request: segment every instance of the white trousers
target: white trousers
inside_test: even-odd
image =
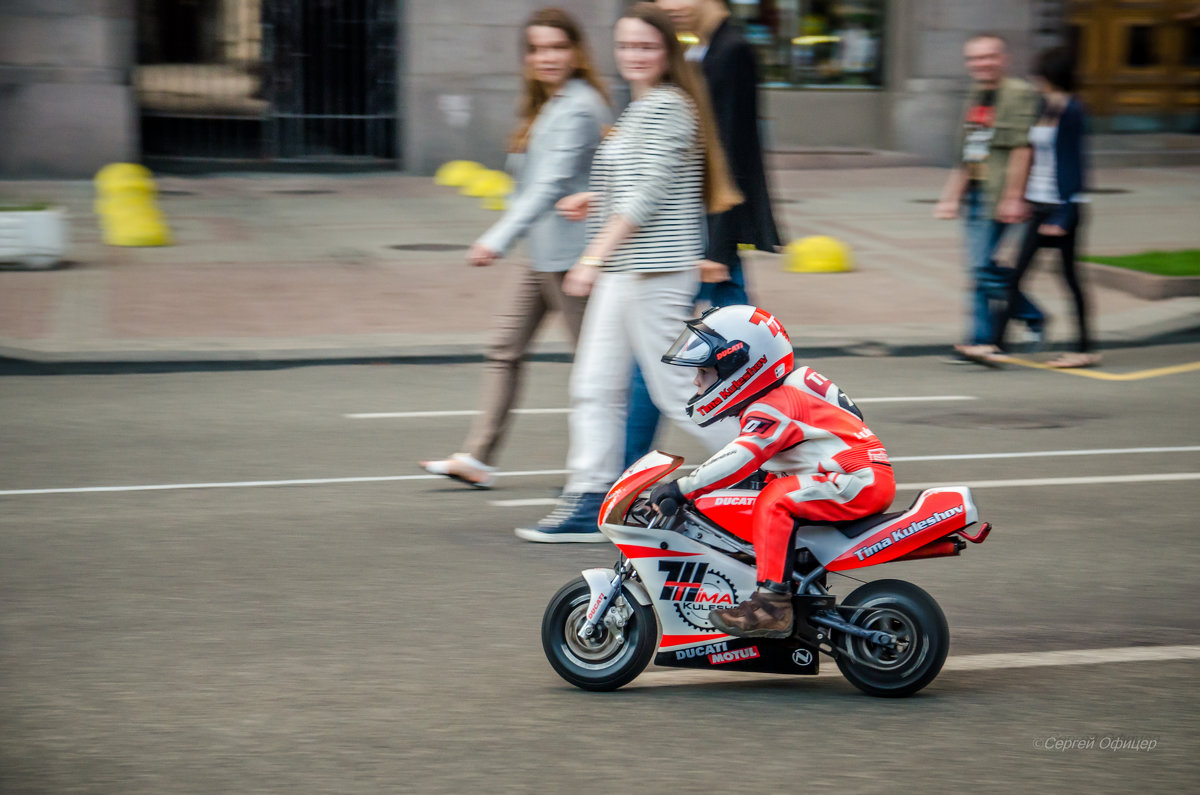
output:
[[[575,492],[606,492],[622,472],[629,387],[634,361],[641,367],[651,398],[663,415],[701,442],[711,454],[732,441],[738,431],[737,423],[719,422],[702,429],[686,415],[685,404],[695,393],[695,368],[666,365],[660,359],[695,314],[694,307],[699,281],[696,269],[659,273],[601,273],[589,298],[570,380],[570,437],[567,467],[571,472],[566,489]]]

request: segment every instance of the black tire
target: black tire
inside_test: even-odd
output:
[[[848,681],[867,694],[882,697],[904,697],[916,693],[933,681],[943,666],[949,650],[949,631],[946,619],[939,605],[927,592],[912,584],[897,580],[879,580],[864,585],[847,596],[839,610],[842,617],[861,627],[889,632],[898,637],[897,652],[836,632],[837,665]],[[847,653],[848,649],[859,658],[881,666],[884,670],[864,664]]]
[[[653,609],[638,602],[624,586],[621,595],[632,610],[624,628],[624,643],[618,644],[616,638],[602,622],[598,627],[595,637],[587,642],[579,638],[577,632],[584,622],[590,598],[590,589],[583,579],[579,578],[563,586],[548,603],[542,623],[542,643],[547,658],[554,670],[566,681],[583,689],[597,691],[615,690],[631,681],[643,671],[650,661],[657,645],[658,626]]]

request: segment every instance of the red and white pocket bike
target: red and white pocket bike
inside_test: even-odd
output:
[[[992,528],[985,522],[973,536],[965,531],[979,519],[968,487],[952,486],[924,490],[907,510],[834,525],[801,525],[796,532],[794,632],[786,639],[738,638],[718,632],[707,619],[710,610],[738,605],[757,588],[750,518],[758,491],[744,488],[718,490],[694,500],[668,520],[648,511],[645,491],[681,465],[684,459],[652,451],[622,474],[603,502],[598,529],[622,552],[614,569],[590,569],[558,591],[546,609],[542,626],[543,647],[552,667],[568,682],[588,690],[613,690],[631,681],[653,660],[660,666],[803,675],[817,674],[819,652],[831,656],[849,682],[870,695],[890,697],[911,695],[929,684],[941,670],[949,647],[948,627],[942,610],[930,595],[913,584],[893,579],[872,581],[849,593],[841,603],[826,588],[826,575],[894,561],[958,555],[968,541],[981,544]]]

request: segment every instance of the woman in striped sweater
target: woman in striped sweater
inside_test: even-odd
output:
[[[517,529],[518,537],[537,542],[604,542],[595,525],[603,495],[620,473],[623,459],[625,418],[630,375],[635,359],[643,371],[652,398],[662,413],[713,452],[732,440],[738,428],[715,425],[704,429],[691,422],[683,408],[695,390],[687,372],[660,362],[683,324],[694,316],[694,300],[699,284],[697,263],[704,258],[704,214],[722,212],[742,201],[726,167],[704,89],[694,68],[686,62],[668,16],[652,3],[639,3],[628,10],[615,27],[617,70],[630,85],[632,101],[595,154],[588,192],[565,197],[557,206],[566,218],[588,222],[589,244],[578,261],[568,272],[562,289],[569,294],[590,295],[571,378],[570,442],[567,465],[571,475],[558,508],[534,527]]]

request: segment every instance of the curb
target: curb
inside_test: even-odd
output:
[[[1114,266],[1091,262],[1083,261],[1093,282],[1098,285],[1122,291],[1147,300],[1160,300],[1177,297],[1200,296],[1200,276],[1165,276]]]
[[[64,353],[62,358],[21,356],[22,352],[0,348],[0,376],[117,374],[271,370],[315,366],[472,364],[486,361],[482,345],[432,345],[404,350],[382,350],[372,353],[351,350],[312,352],[245,351],[219,357],[207,352],[176,353],[160,352],[156,359],[148,355],[139,357],[78,359]],[[808,345],[796,349],[797,355],[806,360],[842,357],[878,358],[950,355],[951,343],[947,341],[931,342],[920,341],[886,343],[875,339]],[[1155,345],[1200,342],[1200,317],[1193,317],[1184,322],[1159,323],[1135,333],[1106,335],[1099,340],[1101,347],[1111,350]],[[526,356],[526,361],[537,362],[569,363],[573,358],[565,345],[544,345]]]

